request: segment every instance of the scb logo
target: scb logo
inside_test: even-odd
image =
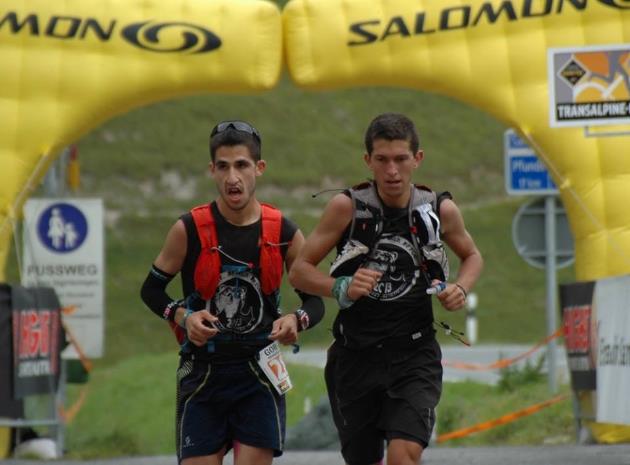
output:
[[[58,203],[50,206],[42,213],[39,219],[37,227],[38,235],[41,242],[46,248],[54,252],[63,253],[71,252],[79,248],[83,243],[87,237],[88,227],[87,221],[83,213],[77,208],[72,205],[65,203]]]
[[[599,0],[599,2],[604,4],[610,6],[622,9],[630,9],[630,0]]]

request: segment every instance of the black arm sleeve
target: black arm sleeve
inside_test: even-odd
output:
[[[173,321],[175,315],[175,311],[180,305],[180,301],[176,301],[169,297],[165,289],[174,276],[163,271],[153,265],[144,282],[141,289],[141,297],[143,301],[149,308],[154,313],[161,318],[171,321]]]
[[[305,293],[296,289],[295,291],[302,301],[302,305],[295,312],[298,322],[298,330],[302,331],[307,329],[313,327],[322,320],[325,312],[325,308],[323,300],[321,297]]]

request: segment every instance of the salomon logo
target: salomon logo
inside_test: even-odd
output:
[[[221,46],[221,40],[213,33],[201,27],[188,23],[173,23],[175,22],[150,24],[150,22],[139,22],[125,27],[122,31],[123,38],[132,44],[143,49],[158,52],[181,52],[188,51],[192,53],[202,53],[211,51]],[[161,44],[160,38],[160,34],[168,30],[169,32],[174,30],[181,32],[182,42],[175,46],[168,46]]]
[[[162,53],[177,53],[198,54],[212,51],[222,46],[222,41],[217,35],[201,26],[183,22],[161,22],[149,21],[137,22],[122,26],[117,19],[104,19],[64,15],[45,16],[34,13],[19,15],[14,11],[9,11],[4,14],[0,13],[0,33],[5,33],[61,40],[97,40],[103,42],[111,42],[120,34],[123,40],[134,46],[147,51]]]

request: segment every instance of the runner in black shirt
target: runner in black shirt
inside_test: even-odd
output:
[[[340,437],[343,457],[349,465],[371,465],[382,461],[387,440],[387,465],[419,463],[423,450],[427,447],[435,419],[435,409],[441,394],[442,373],[440,348],[434,336],[431,292],[440,290],[437,297],[444,308],[451,311],[463,308],[466,296],[478,278],[482,268],[482,257],[466,229],[460,211],[449,195],[444,197],[413,185],[411,178],[423,158],[414,124],[404,115],[383,113],[372,121],[365,135],[366,153],[363,158],[375,179],[368,185],[358,186],[335,196],[328,205],[291,269],[290,278],[293,285],[310,293],[337,298],[340,308],[333,329],[335,340],[328,353],[326,380],[335,423]],[[433,259],[442,253],[440,236],[460,260],[458,276],[454,281],[446,282],[445,263]],[[316,267],[335,246],[338,253],[329,277]],[[423,218],[417,223],[411,222],[416,212]]]

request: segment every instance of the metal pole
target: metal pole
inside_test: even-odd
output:
[[[55,434],[56,440],[57,457],[59,458],[63,457],[65,444],[65,421],[61,416],[59,408],[65,406],[66,396],[67,360],[60,356],[60,373],[57,391],[53,401],[55,408],[54,417],[57,421]]]
[[[473,292],[470,292],[466,300],[466,307],[467,311],[466,318],[466,335],[470,343],[474,345],[477,341],[478,329],[478,322],[475,310],[477,306],[478,301],[477,294]]]
[[[553,334],[556,330],[556,290],[557,286],[556,267],[556,219],[555,196],[550,195],[545,197],[545,232],[546,254],[546,283],[547,335]],[[553,394],[557,393],[556,353],[556,343],[554,338],[547,343],[548,380],[549,390]]]
[[[51,404],[51,416],[54,421],[52,425],[54,428],[54,438],[56,446],[56,453],[58,458],[63,457],[65,437],[65,426],[64,421],[59,412],[59,406],[64,406],[66,398],[66,389],[67,367],[66,361],[61,355],[60,360],[60,368],[59,381],[56,392],[52,389],[50,394]],[[66,147],[52,163],[44,179],[44,190],[46,195],[50,197],[62,197],[66,191],[66,169],[70,152],[70,148]]]

